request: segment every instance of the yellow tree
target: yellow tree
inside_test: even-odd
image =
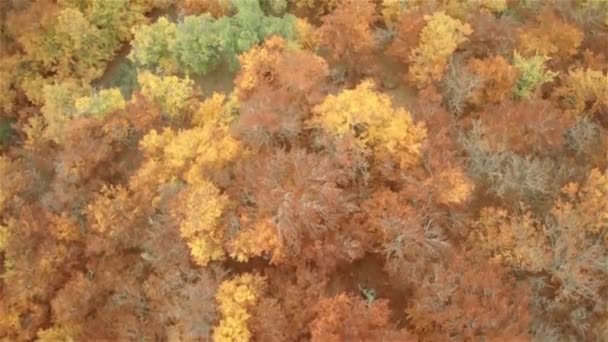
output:
[[[213,333],[213,340],[216,342],[246,342],[251,340],[252,334],[248,326],[252,311],[266,287],[265,279],[257,274],[245,273],[225,281],[220,284],[216,297],[218,308],[221,318]]]
[[[149,72],[141,72],[138,76],[138,83],[140,84],[142,94],[148,99],[155,102],[160,105],[162,110],[170,117],[174,118],[180,116],[187,107],[189,100],[193,93],[194,82],[188,78],[184,79],[174,76],[157,76]]]
[[[555,91],[554,96],[559,99],[562,107],[572,114],[577,115],[594,115],[599,113],[603,110],[608,107],[608,73],[597,70],[579,68],[570,71],[564,79],[562,86]]]
[[[115,88],[111,88],[109,89],[104,89],[90,96],[86,96],[76,99],[74,104],[76,112],[78,116],[88,116],[99,117],[117,110],[125,109],[126,103],[119,89]]]
[[[409,78],[422,88],[435,81],[441,80],[446,69],[449,58],[459,45],[467,40],[467,36],[471,34],[472,30],[469,25],[451,17],[443,12],[437,12],[432,15],[424,17],[426,24],[420,35],[419,45],[411,52],[410,60],[413,62],[409,69]]]
[[[205,175],[212,176],[221,171],[226,164],[237,156],[241,149],[239,142],[230,136],[227,125],[218,125],[211,123],[200,127],[194,127],[190,129],[176,132],[168,127],[160,133],[153,129],[141,139],[140,147],[146,158],[144,163],[132,179],[132,186],[137,187],[144,184],[154,184],[159,185],[174,178],[180,178],[193,185],[205,179]]]
[[[221,217],[228,204],[228,198],[224,195],[220,194],[219,190],[210,182],[206,181],[201,181],[195,185],[191,186],[182,192],[175,202],[175,208],[172,215],[180,221],[180,229],[181,237],[185,239],[190,249],[192,258],[197,265],[206,266],[210,261],[223,260],[225,256],[223,247],[224,239],[224,229],[221,224]]]
[[[375,84],[367,79],[352,90],[345,90],[337,95],[330,95],[319,105],[314,108],[314,117],[310,120],[311,126],[318,127],[331,136],[337,138],[348,136],[356,136],[356,143],[359,148],[365,149],[369,148],[380,158],[387,156],[394,158],[402,168],[412,167],[419,163],[421,155],[421,146],[426,136],[426,130],[423,123],[415,123],[409,112],[402,108],[394,109],[390,97],[375,91]]]

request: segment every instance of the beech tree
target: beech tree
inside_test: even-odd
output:
[[[412,64],[410,67],[408,76],[410,80],[414,81],[419,88],[423,88],[433,82],[441,79],[445,71],[449,57],[457,48],[461,44],[467,40],[467,36],[471,34],[472,30],[469,25],[451,17],[442,12],[437,12],[432,15],[424,17],[426,24],[420,34],[419,43],[415,49],[411,51],[410,59]]]
[[[341,61],[346,64],[347,68],[356,76],[357,69],[366,69],[370,68],[371,58],[373,53],[376,48],[376,44],[373,36],[372,25],[377,19],[373,3],[369,0],[340,0],[335,8],[332,12],[321,19],[323,24],[319,29],[319,33],[322,45],[330,49],[333,59]]]
[[[338,139],[348,135],[355,136],[358,148],[370,148],[379,159],[385,157],[394,158],[401,167],[405,168],[417,165],[420,160],[420,147],[426,136],[425,124],[419,123],[414,123],[409,112],[401,108],[394,109],[389,97],[375,91],[375,85],[371,80],[365,80],[352,90],[345,90],[337,95],[329,95],[321,104],[314,108],[314,116],[310,121],[311,125],[321,128],[325,132]]]

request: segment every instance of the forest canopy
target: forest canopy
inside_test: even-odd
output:
[[[0,341],[119,341],[312,342],[503,341],[608,341],[608,0],[119,0],[0,0]]]

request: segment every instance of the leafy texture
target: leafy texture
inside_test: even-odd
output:
[[[420,34],[419,43],[411,53],[410,59],[412,63],[408,76],[413,81],[421,88],[433,82],[441,79],[446,69],[449,58],[459,45],[467,40],[467,36],[471,34],[472,30],[469,25],[451,17],[442,12],[437,12],[430,16],[425,16],[426,25]]]
[[[514,95],[518,98],[527,98],[532,97],[538,88],[543,84],[547,82],[551,82],[557,75],[557,73],[547,69],[545,65],[549,58],[540,54],[529,58],[524,58],[515,51],[514,58],[514,67],[518,70],[520,75],[514,89]]]
[[[224,236],[224,228],[222,227],[220,219],[225,208],[228,204],[228,199],[220,194],[218,189],[214,185],[209,182],[201,182],[184,191],[176,203],[175,216],[180,217],[180,235],[187,243],[193,259],[195,263],[201,266],[206,266],[210,261],[221,260],[224,258],[223,244]]]
[[[214,341],[249,341],[251,338],[251,332],[248,326],[251,316],[251,311],[256,304],[265,287],[265,281],[260,275],[245,273],[234,278],[223,282],[219,287],[216,297],[218,305],[218,310],[221,316],[218,326],[215,327],[213,334]]]
[[[570,71],[564,80],[563,86],[557,89],[554,95],[560,99],[560,104],[570,113],[577,115],[590,115],[601,114],[607,116],[608,102],[608,73],[590,69],[576,69]]]
[[[260,3],[255,0],[240,0],[233,2],[237,13],[233,16],[215,19],[208,15],[186,16],[182,22],[172,23],[162,16],[155,24],[134,28],[133,49],[129,57],[139,65],[154,70],[162,70],[172,73],[176,72],[178,65],[185,74],[205,74],[217,68],[220,64],[225,63],[233,69],[238,67],[237,55],[247,50],[256,44],[273,35],[277,35],[290,39],[296,37],[295,17],[288,15],[281,17],[266,16],[260,7]]]
[[[143,72],[138,75],[138,81],[141,87],[141,91],[144,96],[150,100],[156,102],[167,115],[171,117],[178,117],[187,106],[187,102],[193,91],[193,82],[189,79],[181,79],[175,76],[168,76],[164,77],[154,75],[148,72]]]
[[[339,138],[351,135],[355,137],[357,145],[361,148],[371,148],[379,158],[388,155],[395,158],[401,167],[406,168],[419,164],[421,144],[426,136],[426,131],[423,125],[414,123],[410,114],[402,108],[394,109],[389,97],[375,91],[373,81],[364,81],[352,90],[346,90],[336,96],[330,95],[318,106],[314,108],[315,116],[310,123],[319,127],[332,136]]]

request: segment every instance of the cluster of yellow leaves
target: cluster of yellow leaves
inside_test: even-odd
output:
[[[64,127],[67,122],[73,118],[76,113],[76,109],[74,105],[74,98],[85,95],[86,89],[79,83],[72,81],[67,81],[57,84],[45,85],[43,89],[43,94],[44,104],[42,107],[41,112],[46,122],[46,126],[44,134],[44,138],[60,143],[64,140]]]
[[[489,207],[482,209],[479,219],[473,224],[473,230],[470,236],[473,245],[479,248],[485,253],[504,264],[519,270],[534,272],[542,271],[547,265],[546,239],[543,224],[528,211],[521,215],[510,213],[500,208]]]
[[[571,70],[565,78],[562,86],[556,90],[555,95],[561,99],[561,105],[569,112],[575,115],[592,115],[596,114],[602,110],[602,106],[608,107],[608,73],[597,70],[578,68],[580,69]]]
[[[213,95],[200,104],[199,109],[194,112],[191,118],[191,122],[193,126],[202,126],[206,124],[210,125],[216,123],[222,125],[228,125],[230,118],[230,112],[233,105],[230,101],[227,103],[225,94],[215,93]]]
[[[10,56],[4,55],[0,50],[0,58],[2,61],[2,65],[0,65],[0,112],[9,113],[14,109],[14,102],[16,95],[15,84],[17,80],[16,70],[19,62],[19,56],[17,55]]]
[[[241,71],[235,82],[236,90],[241,94],[245,94],[251,91],[263,82],[263,78],[272,78],[274,73],[274,67],[280,57],[280,53],[285,47],[285,41],[279,37],[275,36],[265,41],[264,46],[255,46],[243,54],[238,57],[241,67]]]
[[[3,252],[5,249],[8,241],[9,235],[8,227],[1,225],[0,226],[0,252]]]
[[[258,301],[260,296],[264,291],[266,286],[264,278],[256,274],[246,273],[237,276],[234,278],[221,283],[216,295],[216,299],[221,317],[219,324],[215,328],[212,339],[216,342],[246,342],[251,340],[252,334],[248,326],[248,322],[251,317],[251,311]]]
[[[345,90],[336,96],[331,94],[319,105],[314,108],[314,117],[310,120],[313,126],[319,127],[332,136],[337,137],[351,136],[356,137],[356,143],[362,148],[370,148],[379,155],[389,154],[398,161],[401,167],[405,168],[417,165],[420,160],[422,143],[426,137],[426,129],[423,123],[414,123],[410,113],[401,108],[394,109],[389,96],[376,92],[374,83],[367,79],[352,90]]]
[[[15,200],[19,193],[27,188],[27,179],[24,173],[21,171],[22,167],[19,163],[4,155],[0,155],[0,212],[4,213],[6,208],[9,203]]]
[[[133,47],[128,57],[133,61],[136,61],[143,66],[159,64],[161,70],[168,72],[175,72],[178,68],[169,50],[175,39],[177,28],[175,23],[170,21],[165,17],[160,17],[156,22],[150,25],[141,25],[132,27],[133,39],[131,43]]]
[[[179,176],[190,184],[195,184],[203,180],[203,174],[205,170],[212,172],[219,171],[228,162],[234,159],[241,150],[240,143],[231,136],[226,125],[211,122],[202,126],[176,132],[170,128],[166,128],[159,134],[156,130],[152,130],[141,139],[140,147],[147,156],[147,160],[133,180],[134,184],[151,182],[161,184]]]
[[[546,55],[554,58],[565,59],[576,54],[578,48],[582,43],[584,35],[580,29],[573,25],[567,23],[562,20],[551,10],[544,10],[537,16],[538,25],[534,27],[522,29],[520,36],[519,50],[526,56],[541,55]]]
[[[438,175],[437,184],[438,194],[436,202],[448,206],[464,204],[470,197],[474,189],[474,183],[463,171],[457,168],[452,168],[442,172]]]
[[[115,88],[110,88],[108,89],[104,89],[90,96],[81,97],[77,99],[74,104],[77,115],[82,116],[86,116],[101,117],[105,114],[118,110],[124,109],[126,107],[126,103],[119,89]]]
[[[275,226],[268,219],[264,218],[259,220],[253,225],[253,229],[244,230],[239,232],[234,239],[230,241],[229,246],[230,252],[230,256],[240,262],[247,262],[250,258],[262,256],[267,253],[272,256],[271,263],[279,263],[284,257],[284,252],[278,235]]]
[[[475,58],[470,60],[468,64],[469,69],[480,78],[481,86],[474,89],[470,96],[470,101],[476,105],[481,106],[489,102],[494,103],[499,103],[511,95],[513,88],[518,77],[518,72],[506,59],[501,56],[490,57],[492,58],[480,59]]]
[[[217,260],[223,260],[225,256],[223,247],[224,237],[224,230],[220,223],[220,219],[224,210],[228,204],[228,198],[224,195],[209,181],[201,181],[196,184],[189,187],[183,194],[183,201],[179,202],[179,207],[174,214],[178,216],[183,215],[180,226],[180,234],[182,238],[186,240],[187,244],[190,249],[191,255],[196,264],[202,266],[206,266],[209,262]]]
[[[188,105],[188,100],[192,97],[194,83],[190,78],[182,79],[175,76],[158,76],[146,71],[138,74],[138,82],[141,87],[142,94],[148,99],[160,105],[162,110],[171,117],[178,117]]]
[[[117,228],[122,227],[127,222],[137,217],[142,210],[131,202],[129,195],[129,191],[124,187],[119,185],[114,187],[104,185],[99,194],[96,195],[94,201],[87,206],[87,211],[91,219],[93,230],[108,238],[112,238],[120,232]]]
[[[315,15],[320,16],[328,13],[335,9],[339,5],[339,0],[291,0],[290,2],[296,9],[312,11]]]
[[[437,12],[430,16],[423,17],[427,23],[420,35],[420,40],[419,44],[412,52],[410,58],[412,64],[409,69],[409,76],[411,80],[415,81],[420,88],[422,88],[433,82],[441,79],[446,69],[449,58],[459,45],[467,40],[467,36],[473,32],[469,25],[451,17],[442,12]]]
[[[297,34],[297,41],[300,47],[306,50],[315,51],[318,47],[320,43],[320,38],[319,34],[314,26],[309,23],[305,18],[297,18],[296,21],[295,27]]]
[[[101,75],[105,66],[104,60],[108,60],[112,51],[108,51],[101,48],[102,40],[101,32],[78,10],[73,8],[66,8],[61,11],[56,18],[56,22],[46,35],[31,41],[22,41],[29,56],[41,63],[45,69],[55,71],[60,78],[68,77],[73,74],[83,77],[87,80],[91,80]]]
[[[499,13],[505,11],[507,8],[507,0],[477,0],[472,2],[472,4],[480,6],[490,11],[495,13]]]
[[[394,30],[401,14],[405,9],[405,2],[401,0],[382,0],[382,5],[381,13],[385,24],[390,30]]]
[[[37,336],[37,341],[42,342],[55,342],[59,341],[66,342],[72,342],[76,341],[73,336],[77,336],[82,332],[82,328],[76,325],[61,325],[59,326],[54,326],[50,328],[38,331]]]
[[[585,182],[581,186],[575,183],[571,183],[565,186],[562,190],[563,197],[557,201],[551,212],[561,224],[569,226],[575,221],[575,228],[584,234],[603,235],[608,247],[608,171],[601,172],[599,169],[593,169],[589,174]]]

